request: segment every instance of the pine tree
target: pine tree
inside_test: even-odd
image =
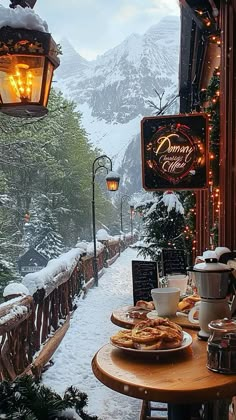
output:
[[[144,206],[139,206],[139,210],[143,212],[144,242],[144,247],[139,248],[141,254],[145,256],[150,256],[151,259],[159,261],[162,248],[185,249],[185,245],[184,230],[185,224],[184,209],[182,203],[180,202],[179,195],[168,191],[163,194],[159,193],[154,193],[153,200],[149,200]]]
[[[98,150],[94,150],[89,142],[85,131],[81,126],[81,116],[74,103],[63,98],[62,94],[51,88],[47,114],[44,118],[26,119],[10,118],[0,113],[0,127],[1,131],[0,146],[1,159],[0,168],[0,192],[8,196],[12,203],[11,208],[0,207],[0,224],[4,244],[8,244],[8,249],[1,249],[3,256],[16,264],[17,259],[25,250],[34,235],[38,238],[38,234],[46,224],[41,222],[45,212],[37,212],[37,217],[41,227],[37,226],[37,236],[32,229],[36,229],[32,216],[28,227],[24,222],[24,215],[28,210],[32,215],[35,210],[35,202],[40,200],[43,195],[52,201],[53,217],[57,223],[50,221],[52,232],[62,236],[64,244],[69,248],[74,246],[78,236],[91,241],[91,190],[92,164],[95,158],[102,153]],[[104,186],[105,173],[101,173],[96,180],[96,215],[98,227],[99,223],[111,226],[116,218],[114,207],[111,201],[114,197],[105,193],[99,184],[100,178]],[[53,243],[57,243],[60,248],[61,236],[54,237]],[[42,247],[48,249],[47,239]],[[58,249],[52,255],[58,255]]]
[[[81,392],[77,389],[73,387],[67,389],[63,397],[44,385],[36,383],[31,376],[27,375],[18,378],[13,382],[4,381],[0,383],[0,417],[9,420],[44,420],[48,419],[55,420],[65,420],[69,419],[73,420],[72,414],[79,416],[83,420],[98,420],[98,416],[91,416],[83,411],[87,404],[87,395]]]
[[[5,288],[9,282],[15,280],[13,279],[17,279],[17,276],[15,272],[14,267],[5,260],[1,254],[0,255],[0,304],[3,300],[3,292]]]
[[[42,255],[49,259],[56,258],[63,252],[63,240],[62,236],[58,233],[58,226],[56,218],[54,217],[50,208],[46,207],[43,212],[40,222],[39,222],[35,232],[36,236],[34,242],[34,248]]]

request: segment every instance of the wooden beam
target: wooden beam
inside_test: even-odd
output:
[[[33,374],[37,379],[40,378],[41,374],[43,368],[46,364],[49,361],[61,342],[65,335],[69,327],[70,323],[70,316],[68,316],[65,322],[55,333],[44,345],[39,355],[34,361],[31,366],[31,369]]]
[[[236,178],[235,174],[236,162],[236,38],[235,34],[236,18],[236,0],[232,0],[229,2],[222,2],[220,11],[221,45],[221,61],[220,92],[220,203],[219,246],[226,246],[232,250],[236,249]]]

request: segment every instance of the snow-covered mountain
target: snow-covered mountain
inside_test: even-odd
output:
[[[126,184],[133,184],[132,177],[135,182],[135,192],[141,187],[140,138],[140,122],[143,116],[155,115],[156,111],[150,104],[150,100],[160,107],[160,101],[155,91],[161,94],[165,92],[161,102],[162,106],[177,94],[178,88],[179,41],[180,27],[179,17],[165,17],[158,23],[150,28],[144,35],[132,34],[119,45],[108,51],[93,61],[88,61],[81,57],[67,40],[63,39],[61,43],[63,54],[61,58],[61,65],[55,73],[56,87],[62,91],[65,97],[73,100],[78,105],[78,109],[82,114],[82,122],[92,144],[113,159],[114,167],[120,171]],[[167,113],[178,113],[178,105],[176,100],[172,106],[167,109]]]

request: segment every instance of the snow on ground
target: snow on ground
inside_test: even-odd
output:
[[[132,260],[143,259],[142,257],[137,257],[137,251],[128,247],[121,255],[112,266],[106,269],[104,274],[99,280],[99,286],[89,290],[86,298],[79,300],[78,307],[73,316],[70,327],[60,346],[54,355],[53,359],[54,365],[47,370],[43,375],[42,382],[56,391],[61,394],[71,385],[75,386],[80,390],[88,394],[88,406],[87,410],[89,414],[95,414],[103,420],[135,420],[139,419],[141,405],[141,401],[123,395],[111,390],[98,381],[92,373],[91,365],[91,361],[97,350],[109,341],[110,336],[120,329],[111,323],[110,318],[112,311],[121,306],[128,305],[133,303],[132,281]]]

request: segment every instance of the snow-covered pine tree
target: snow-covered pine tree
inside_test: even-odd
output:
[[[17,277],[16,273],[12,264],[5,260],[1,253],[0,254],[0,304],[3,300],[3,292],[8,283],[16,279]]]
[[[26,248],[32,247],[37,250],[40,254],[44,256],[48,259],[57,258],[64,250],[63,239],[59,232],[58,222],[57,215],[57,209],[53,205],[53,201],[50,195],[41,194],[38,199],[34,199],[32,202],[32,210],[30,207],[30,220],[25,223],[24,234],[23,242]]]
[[[37,213],[35,211],[31,211],[30,214],[30,218],[27,220],[25,220],[23,231],[22,242],[22,246],[25,253],[30,247],[34,248],[35,246],[35,240],[36,232],[39,222],[39,221],[37,217]]]
[[[40,221],[36,227],[35,235],[34,247],[40,254],[46,257],[50,260],[50,259],[57,258],[63,251],[63,239],[58,230],[58,225],[56,217],[53,214],[50,208],[46,207],[43,211],[42,218],[41,216]]]
[[[161,252],[161,248],[185,249],[185,239],[183,234],[185,225],[184,209],[180,199],[179,195],[171,191],[168,191],[163,193],[153,193],[153,200],[149,200],[143,204],[145,205],[140,204],[137,208],[138,210],[142,211],[143,217],[143,228],[144,246],[139,246],[139,251],[141,255],[148,256],[153,260],[158,260]]]

